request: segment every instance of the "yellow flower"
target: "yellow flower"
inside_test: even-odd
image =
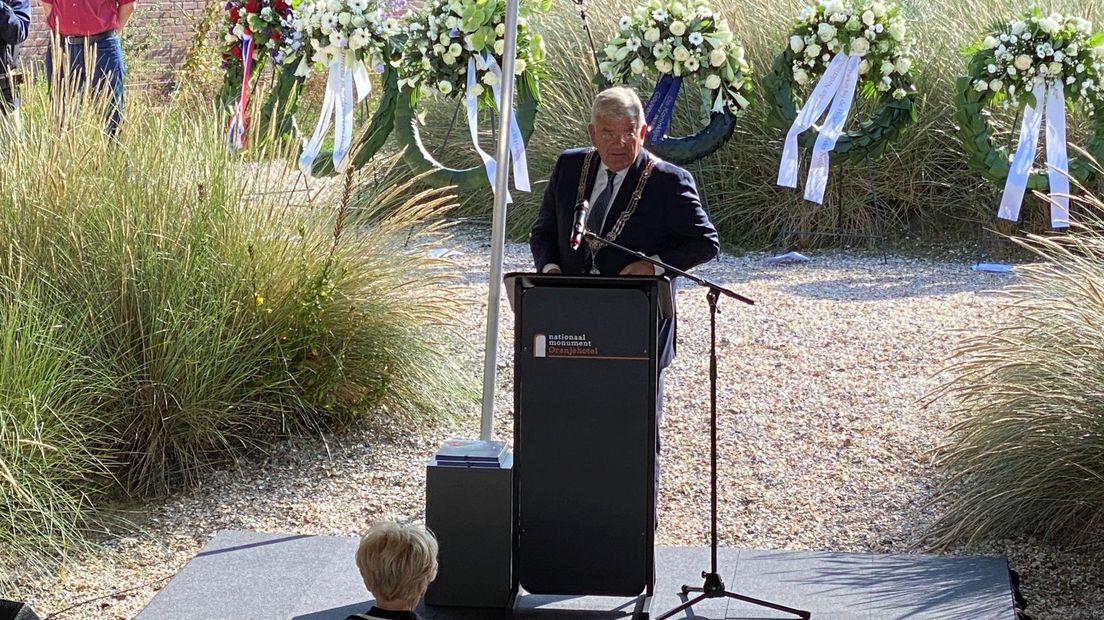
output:
[[[255,297],[255,302],[258,307],[263,305],[265,301],[264,297],[262,295],[258,294]]]

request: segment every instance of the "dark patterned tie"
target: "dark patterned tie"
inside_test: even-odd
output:
[[[612,199],[616,174],[614,171],[607,170],[607,182],[605,187],[596,200],[590,211],[587,221],[587,229],[596,235],[600,235],[605,219],[610,207]]]

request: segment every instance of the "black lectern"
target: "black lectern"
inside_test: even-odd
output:
[[[515,315],[514,504],[515,516],[515,575],[521,587],[533,594],[635,596],[644,591],[650,597],[654,586],[655,475],[657,348],[657,322],[671,314],[670,283],[662,278],[514,274],[505,277]]]

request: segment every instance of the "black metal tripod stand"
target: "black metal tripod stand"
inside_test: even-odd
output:
[[[710,482],[711,486],[711,566],[709,571],[701,571],[705,583],[700,587],[682,585],[681,594],[700,593],[698,596],[660,615],[656,620],[664,620],[679,612],[683,611],[706,599],[726,597],[793,614],[805,620],[811,619],[811,612],[801,610],[727,591],[718,570],[717,551],[718,547],[717,532],[717,404],[716,388],[717,380],[716,325],[717,305],[721,289],[705,282],[709,289],[707,295],[710,311],[711,348],[710,353],[710,406],[711,456]]]
[[[811,613],[727,591],[718,570],[717,553],[718,544],[717,535],[717,387],[716,318],[718,301],[721,294],[750,305],[754,301],[723,287],[596,235],[589,231],[584,231],[585,237],[617,249],[638,259],[663,268],[668,273],[682,276],[699,285],[708,289],[707,298],[710,309],[711,346],[710,353],[710,369],[711,489],[711,570],[701,572],[705,582],[702,587],[682,586],[681,591],[685,595],[695,591],[702,594],[661,615],[655,620],[663,620],[689,608],[705,599],[727,597],[793,614],[805,620],[811,619]]]

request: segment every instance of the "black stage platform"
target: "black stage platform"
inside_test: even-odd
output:
[[[720,549],[719,566],[729,590],[813,612],[815,620],[1014,620],[1013,603],[1006,559],[1000,557],[972,556],[884,555],[853,553]],[[362,585],[353,559],[358,538],[222,531],[176,575],[137,617],[141,620],[245,620],[249,619],[342,620],[349,614],[368,610],[372,599]],[[564,619],[593,620],[631,617],[636,599],[537,596],[521,594],[515,608],[514,618],[551,620]],[[701,585],[700,571],[709,566],[709,549],[660,547],[656,549],[657,593],[651,606],[654,616],[680,603],[679,587],[684,583]],[[682,617],[709,620],[793,618],[785,614],[722,599],[704,601]],[[501,610],[428,608],[418,611],[425,620],[492,620],[506,617]]]

